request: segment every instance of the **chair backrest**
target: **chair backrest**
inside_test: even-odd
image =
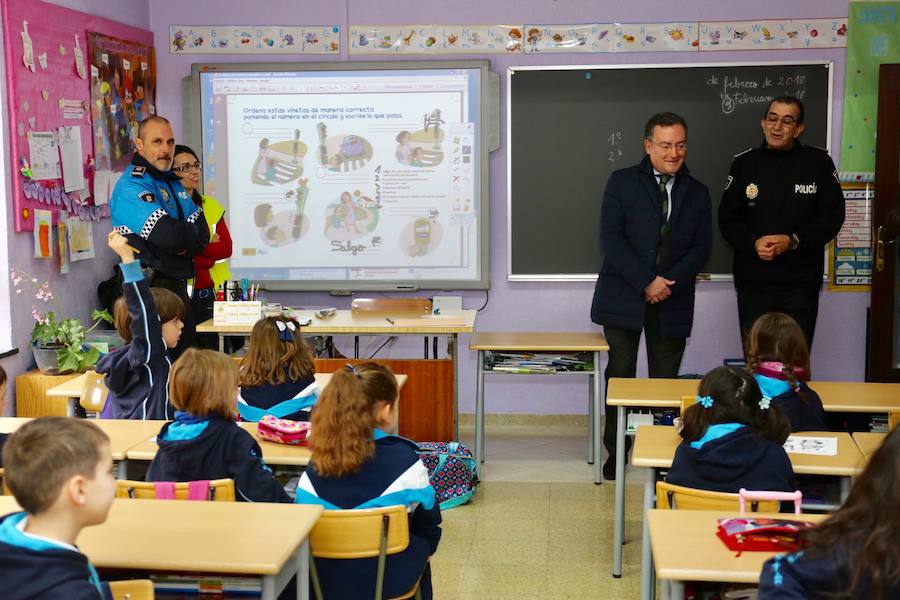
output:
[[[234,481],[230,479],[219,479],[206,482],[179,482],[175,483],[157,482],[148,482],[128,480],[117,480],[116,485],[116,498],[142,499],[164,499],[189,500],[202,500],[226,502],[231,502],[235,501]]]
[[[900,411],[895,411],[893,412],[889,412],[888,417],[888,431],[890,432],[900,424]]]
[[[714,510],[733,511],[741,508],[739,494],[703,490],[675,485],[663,481],[659,481],[656,488],[657,492],[657,507],[663,509],[702,510]],[[763,501],[753,505],[754,511],[769,512],[778,512],[780,507],[778,501]]]
[[[430,314],[432,310],[432,300],[425,298],[357,298],[352,301],[351,306],[351,314],[371,312],[401,312],[413,314]]]
[[[317,558],[348,559],[375,557],[379,555],[382,535],[383,517],[388,517],[386,554],[393,554],[405,550],[409,543],[409,518],[406,508],[401,505],[382,508],[346,510],[328,510],[324,511],[312,531],[309,538],[312,555]]]
[[[114,600],[154,600],[155,596],[153,582],[148,579],[131,580],[113,581],[109,582],[110,589]]]
[[[791,492],[765,491],[752,491],[741,488],[739,491],[739,497],[740,509],[742,513],[746,512],[746,501],[793,501],[794,505],[794,513],[799,515],[801,512],[802,492],[798,490]]]
[[[695,395],[689,396],[682,396],[680,403],[680,415],[682,418],[686,410],[686,409],[695,404],[697,399]]]
[[[108,390],[103,381],[103,376],[94,372],[88,372],[86,378],[84,386],[81,393],[80,402],[81,406],[88,412],[92,412],[99,415],[105,405],[108,394]]]

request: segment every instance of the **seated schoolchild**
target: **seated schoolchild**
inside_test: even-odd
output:
[[[749,490],[792,491],[796,490],[791,462],[782,446],[790,432],[790,424],[779,409],[763,397],[756,382],[748,371],[731,367],[719,367],[709,372],[700,383],[697,403],[689,407],[682,416],[683,428],[680,433],[683,440],[677,448],[666,481],[678,485],[705,490],[736,493],[743,487]]]
[[[262,451],[254,437],[235,423],[238,369],[234,360],[219,352],[189,348],[174,364],[171,374],[171,401],[176,410],[174,422],[165,423],[157,436],[158,450],[147,472],[146,480],[176,482],[229,478],[234,480],[236,497],[240,500],[259,502],[287,502],[291,501],[262,459]]]
[[[115,495],[115,481],[108,437],[95,425],[85,420],[63,417],[43,417],[24,424],[10,436],[3,449],[4,481],[23,510],[0,518],[0,596],[5,600],[97,600],[112,597],[107,584],[101,583],[94,568],[74,544],[83,527],[100,524],[105,521]]]
[[[324,389],[312,416],[311,429],[312,459],[297,488],[296,502],[322,505],[327,509],[352,509],[405,505],[410,515],[410,544],[403,552],[388,556],[385,570],[384,597],[394,597],[408,591],[420,577],[423,598],[430,598],[432,594],[428,557],[436,551],[441,535],[441,514],[425,467],[416,453],[416,444],[403,438],[386,434],[396,420],[398,390],[395,377],[385,366],[370,362],[338,370]],[[350,560],[317,559],[316,563],[325,598],[333,599],[352,599],[373,596],[363,586],[374,585],[377,558]]]
[[[785,413],[791,424],[791,431],[820,431],[827,430],[825,411],[818,394],[806,384],[810,377],[809,351],[803,331],[792,317],[783,313],[768,313],[756,320],[748,336],[747,357],[748,368],[754,375],[764,397],[768,398]]]
[[[314,356],[312,350],[305,341],[295,320],[285,317],[268,317],[258,321],[254,326],[250,337],[248,351],[241,364],[238,410],[243,421],[257,422],[266,414],[289,420],[309,421],[311,410],[318,398],[318,386],[315,380]]]
[[[900,598],[900,460],[900,426],[888,434],[881,446],[870,459],[863,473],[856,479],[847,499],[839,509],[817,526],[801,533],[802,551],[779,555],[766,562],[760,576],[759,600],[796,600],[814,598],[843,598],[855,600],[884,600]]]

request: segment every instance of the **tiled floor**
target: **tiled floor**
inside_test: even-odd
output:
[[[482,480],[473,502],[444,512],[443,539],[432,561],[435,596],[438,600],[597,598],[622,599],[639,598],[640,582],[642,471],[630,472],[627,478],[626,519],[623,576],[619,579],[612,578],[612,555],[614,484],[593,485],[591,467],[586,463],[587,435],[583,429],[551,429],[500,428],[487,431]],[[472,430],[461,430],[461,440],[474,448]]]

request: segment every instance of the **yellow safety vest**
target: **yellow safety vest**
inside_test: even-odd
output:
[[[223,218],[225,211],[223,207],[211,196],[201,195],[203,211],[210,231],[210,239],[211,241],[215,233],[217,223]],[[222,283],[231,278],[228,262],[225,260],[216,262],[209,270],[209,273],[215,288],[220,287]],[[193,284],[193,279],[188,283]]]

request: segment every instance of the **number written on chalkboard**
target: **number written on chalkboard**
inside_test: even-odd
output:
[[[615,162],[623,157],[623,153],[622,148],[618,147],[621,143],[622,135],[621,131],[612,131],[606,138],[610,147],[608,151],[608,158],[609,162]]]

